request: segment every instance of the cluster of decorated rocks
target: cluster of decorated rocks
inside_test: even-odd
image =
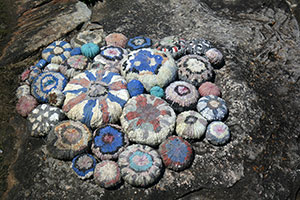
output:
[[[18,101],[15,109],[24,117],[28,118],[29,127],[32,137],[47,137],[47,149],[50,155],[57,159],[72,160],[72,169],[79,178],[84,179],[93,177],[96,183],[105,188],[114,188],[124,181],[134,186],[145,187],[152,185],[159,180],[163,172],[163,167],[176,171],[183,171],[192,164],[194,155],[193,148],[190,142],[197,141],[205,139],[213,145],[224,145],[230,140],[230,132],[224,121],[228,113],[225,101],[221,97],[220,88],[213,83],[215,74],[214,69],[220,68],[224,63],[223,54],[208,41],[203,39],[187,40],[179,37],[171,36],[155,41],[143,36],[134,37],[129,39],[121,33],[113,33],[106,35],[101,28],[91,25],[72,39],[70,44],[64,41],[56,41],[49,45],[42,53],[42,59],[24,71],[21,76],[21,86],[16,90]]]

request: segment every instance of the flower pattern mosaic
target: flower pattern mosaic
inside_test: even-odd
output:
[[[120,119],[122,127],[124,131],[128,136],[129,140],[132,141],[144,144],[153,145],[158,145],[172,133],[175,127],[175,121],[176,117],[175,113],[171,107],[165,101],[160,98],[150,95],[146,94],[142,94],[137,96],[130,99],[124,107],[122,115]]]

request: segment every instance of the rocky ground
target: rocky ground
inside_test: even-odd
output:
[[[1,115],[0,132],[0,172],[0,194],[4,199],[181,199],[296,199],[300,186],[300,126],[299,122],[300,104],[300,59],[299,30],[300,10],[296,1],[266,0],[259,1],[249,0],[155,0],[151,1],[139,0],[114,0],[99,2],[89,11],[85,5],[72,0],[68,1],[45,0],[41,1],[28,0],[26,1],[15,1],[17,5],[15,27],[12,34],[2,38],[2,46],[0,58]],[[41,50],[51,42],[60,38],[68,39],[78,31],[84,22],[89,20],[101,24],[107,33],[121,32],[129,37],[143,35],[156,39],[171,35],[178,35],[188,38],[203,37],[213,42],[225,55],[226,63],[222,69],[216,71],[216,82],[221,88],[230,111],[227,121],[232,133],[231,142],[223,147],[215,147],[204,141],[193,143],[196,156],[192,167],[180,173],[166,170],[161,180],[155,185],[146,189],[136,188],[124,183],[118,190],[105,190],[96,185],[93,180],[81,181],[71,172],[70,163],[51,158],[45,151],[45,140],[30,137],[26,127],[26,120],[16,114],[14,108],[16,101],[14,92],[18,85],[18,76],[24,69],[39,59]]]

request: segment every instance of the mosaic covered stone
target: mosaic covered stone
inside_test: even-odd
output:
[[[175,79],[177,74],[177,67],[174,60],[170,54],[160,51],[152,49],[142,49],[134,51],[129,53],[128,57],[121,61],[121,73],[126,79],[128,81],[136,79],[142,82],[146,90],[149,92],[152,87],[155,86],[164,87]]]
[[[158,145],[172,133],[175,127],[175,123],[176,117],[175,113],[171,107],[165,101],[160,98],[150,95],[146,94],[142,94],[134,97],[130,99],[124,107],[122,115],[120,119],[121,124],[124,131],[128,136],[129,140],[135,142],[143,144],[154,145]]]
[[[46,60],[42,59],[40,60],[34,65],[40,69],[42,69],[46,66],[47,62]]]
[[[92,30],[86,30],[79,33],[73,38],[71,40],[71,42],[70,42],[73,48],[76,47],[80,47],[85,44],[89,43],[93,43],[98,45],[99,46],[103,46],[105,42],[104,40],[105,36],[103,29],[97,29],[97,30],[90,31]]]
[[[185,140],[180,137],[176,136],[172,136],[166,139],[159,147],[159,153],[163,161],[164,165],[168,168],[176,171],[180,171],[185,169],[190,166],[193,160],[193,149],[191,144],[190,144]]]
[[[146,187],[152,184],[157,181],[161,174],[162,164],[161,158],[158,153],[154,149],[150,147],[145,145],[136,144],[127,147],[120,155],[118,160],[118,164],[121,170],[121,175],[124,180],[128,183],[134,186],[142,187]]]
[[[23,86],[19,86],[16,91],[16,95],[19,100],[22,96],[30,95],[30,86],[28,85],[21,85]]]
[[[92,155],[88,154],[82,154],[78,155],[74,158],[73,158],[71,167],[77,176],[81,179],[87,179],[91,177],[94,173],[94,170],[97,163],[96,164],[96,160]]]
[[[56,72],[60,72],[61,67],[63,67],[63,65],[59,64],[51,63],[47,65],[46,66],[43,71],[43,72],[47,72],[51,71]]]
[[[56,72],[44,72],[40,74],[34,79],[34,80],[31,85],[31,93],[39,102],[43,102],[44,103],[48,102],[47,97],[48,93],[55,89],[60,90],[62,91],[66,85],[67,84],[67,80],[65,76],[60,73]]]
[[[47,141],[47,149],[51,156],[55,158],[65,160],[69,160],[73,159],[77,155],[86,152],[90,146],[92,139],[92,134],[89,128],[84,124],[78,121],[66,120],[68,121],[63,121],[55,125],[51,130],[48,136]]]
[[[192,84],[182,81],[175,81],[168,86],[165,91],[165,98],[167,102],[171,105],[174,110],[178,112],[182,112],[186,110],[191,110],[196,108],[196,105],[199,98],[199,94],[197,90]]]
[[[211,121],[219,121],[223,120],[226,116],[228,112],[225,101],[221,98],[213,95],[208,95],[210,96],[205,96],[200,98],[198,102],[197,107],[198,112],[210,122]]]
[[[81,46],[81,53],[85,56],[89,58],[93,58],[99,53],[100,49],[98,45],[93,43],[88,43]]]
[[[150,94],[154,96],[162,98],[163,96],[164,98],[164,91],[161,87],[157,86],[155,86],[150,89]]]
[[[29,130],[31,134],[31,136],[37,137],[42,136],[46,136],[54,125],[58,124],[57,123],[65,118],[65,116],[62,110],[56,107],[51,106],[47,104],[40,104],[34,109],[32,111],[28,116],[29,124]]]
[[[25,69],[23,73],[21,74],[20,79],[23,85],[24,84],[30,85],[35,78],[42,72],[38,67],[34,66],[30,66],[29,68]]]
[[[219,50],[215,48],[213,48],[209,49],[209,50],[205,52],[205,55],[214,68],[218,68],[222,66],[223,63],[224,65],[224,60],[223,55]]]
[[[186,52],[188,54],[197,54],[201,56],[205,55],[205,54],[209,49],[213,48],[213,45],[210,43],[211,42],[202,38],[198,38],[200,39],[193,39],[189,41],[187,45]]]
[[[26,96],[21,96],[18,101],[16,105],[16,110],[21,116],[26,117],[27,117],[28,114],[31,113],[32,110],[37,107],[38,103],[34,97],[30,95],[24,95]]]
[[[152,42],[150,38],[142,36],[136,36],[138,37],[130,38],[128,41],[126,45],[126,49],[127,48],[133,51],[134,50],[140,49],[143,48],[148,48],[152,46]]]
[[[62,106],[65,98],[65,96],[61,90],[55,89],[53,90],[51,90],[47,95],[47,101],[48,101],[50,105],[58,107]]]
[[[187,56],[183,56],[177,63],[178,67],[178,78],[181,80],[186,81],[192,84],[196,87],[199,87],[201,83],[211,80],[214,78],[214,73],[213,69],[211,65],[207,59],[198,55],[185,55]]]
[[[126,44],[128,40],[128,38],[124,35],[120,33],[112,33],[108,35],[105,38],[105,39],[107,46],[115,46],[123,48],[125,48]]]
[[[121,183],[121,178],[120,169],[117,163],[113,161],[107,160],[106,160],[97,164],[94,173],[94,179],[97,184],[104,188],[111,188],[115,187]]]
[[[118,74],[119,73],[120,73],[119,65],[118,65],[120,61],[124,58],[124,56],[128,54],[128,52],[124,49],[119,47],[111,46],[106,46],[101,48],[99,55],[98,55],[94,58],[94,62],[98,62],[102,63],[105,67],[103,67],[107,69],[110,68],[116,68]]]
[[[102,160],[113,159],[117,159],[119,154],[120,154],[128,144],[128,140],[126,135],[122,132],[121,127],[114,125],[109,125],[95,130],[91,150],[92,148],[92,151],[96,156]]]
[[[63,109],[66,113],[69,118],[74,120],[78,120],[90,127],[95,128],[99,127],[104,124],[117,122],[122,112],[122,108],[125,104],[129,98],[129,94],[126,87],[126,82],[123,77],[116,73],[101,70],[97,69],[91,69],[79,74],[69,81],[69,82],[63,91],[66,97],[64,102]]]
[[[188,111],[186,111],[181,113],[177,116],[176,123],[176,131],[177,135],[182,137],[186,139],[199,139],[205,134],[206,128],[208,123],[206,119],[197,112],[192,110]]]
[[[65,65],[60,66],[60,72],[68,78],[70,79],[77,75],[78,74],[82,72],[87,68],[88,62],[88,58],[83,55],[74,55],[76,56],[72,56],[69,58],[67,60],[64,64]]]
[[[72,50],[71,45],[68,43],[64,41],[55,41],[42,51],[42,58],[48,62],[49,63],[54,63],[59,64],[63,62],[72,55],[70,53]]]
[[[131,97],[139,95],[144,93],[144,88],[143,84],[139,81],[134,79],[134,80],[129,81],[127,84],[127,88],[129,93]]]
[[[215,121],[211,123],[210,123],[208,127],[207,128],[206,134],[205,136],[206,138],[211,144],[216,145],[223,145],[227,143],[230,139],[230,134],[228,126],[224,123],[220,121]]]
[[[201,84],[199,88],[198,89],[199,93],[201,96],[205,96],[212,95],[220,97],[221,96],[221,92],[218,86],[215,84],[211,82],[206,82],[202,84]]]
[[[185,54],[186,48],[186,41],[184,38],[180,38],[175,36],[168,36],[155,43],[153,46],[157,49],[165,52],[169,52],[173,57],[173,58],[177,58]]]

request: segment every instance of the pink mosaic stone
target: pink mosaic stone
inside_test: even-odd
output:
[[[199,92],[201,96],[205,96],[212,95],[220,97],[221,96],[221,92],[219,87],[213,83],[209,82],[204,82],[206,83],[201,84],[198,90],[198,92]]]
[[[124,35],[120,33],[113,33],[109,34],[109,35],[105,37],[105,39],[107,46],[115,46],[123,48],[125,48],[126,44],[127,44],[128,38]]]
[[[37,107],[38,103],[36,99],[33,96],[29,95],[25,95],[27,96],[22,96],[18,101],[16,105],[16,109],[19,114],[24,117],[27,117],[30,112],[36,107]]]

